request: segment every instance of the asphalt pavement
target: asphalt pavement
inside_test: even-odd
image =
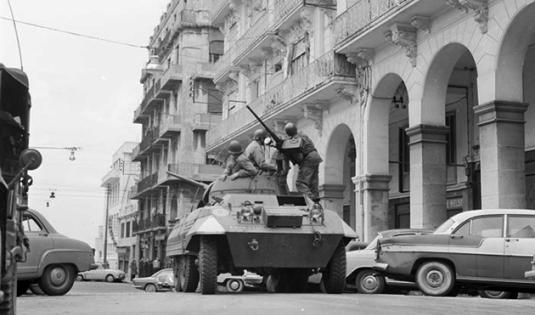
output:
[[[149,293],[136,289],[128,283],[76,282],[72,290],[66,296],[43,296],[27,294],[19,297],[17,305],[17,314],[25,315],[72,314],[202,314],[210,315],[236,314],[264,314],[275,315],[298,314],[334,314],[338,315],[349,314],[429,314],[535,314],[535,299],[501,300],[493,300],[476,297],[433,297],[409,295],[364,295],[353,293],[347,293],[335,295],[319,293],[295,294],[273,294],[256,291],[233,293],[222,292],[211,296],[204,296],[198,293],[177,293],[172,291]]]

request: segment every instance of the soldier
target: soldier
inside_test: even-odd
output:
[[[264,141],[266,138],[266,132],[262,129],[257,129],[254,133],[253,139],[250,143],[246,148],[244,153],[254,165],[257,168],[262,171],[274,172],[278,171],[275,165],[269,164],[266,160],[266,153]]]
[[[306,195],[315,202],[319,201],[318,183],[319,181],[318,174],[319,168],[319,164],[323,161],[316,149],[311,139],[307,136],[303,134],[298,134],[296,126],[292,122],[285,124],[285,132],[290,138],[298,140],[300,137],[301,144],[296,158],[294,159],[298,161],[299,169],[296,182],[296,187],[298,191]]]
[[[227,160],[225,169],[223,175],[222,179],[225,180],[227,176],[232,180],[241,177],[251,177],[257,175],[258,170],[250,160],[243,153],[243,149],[241,145],[238,141],[234,140],[230,143],[228,150],[230,154],[229,158]]]

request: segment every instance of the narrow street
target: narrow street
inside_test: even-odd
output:
[[[58,297],[25,295],[18,299],[17,314],[38,314],[42,315],[53,314],[221,314],[275,314],[279,315],[304,313],[305,314],[397,314],[451,314],[453,309],[460,314],[533,314],[535,309],[535,299],[503,300],[492,300],[475,297],[445,297],[437,298],[422,296],[388,295],[365,295],[350,293],[339,295],[330,295],[318,293],[302,294],[271,294],[263,292],[244,292],[237,294],[222,293],[212,296],[204,296],[197,293],[184,293],[168,292],[148,293],[135,289],[128,283],[76,282],[73,288],[67,295]]]

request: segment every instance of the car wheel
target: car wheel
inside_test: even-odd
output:
[[[217,286],[217,263],[218,265],[217,256],[217,249],[216,245],[217,243],[216,239],[208,237],[202,237],[200,245],[199,260],[200,282],[200,288],[202,294],[214,294],[216,290]]]
[[[479,290],[478,292],[480,296],[484,298],[495,299],[517,299],[518,296],[518,292],[512,291],[504,291],[484,290]]]
[[[346,261],[346,255],[344,246],[341,243],[336,249],[326,269],[323,273],[322,278],[325,288],[326,292],[331,294],[336,293],[342,293],[344,289],[345,285]]]
[[[180,284],[180,289],[185,292],[195,292],[196,289],[199,283],[199,272],[195,263],[195,256],[183,256],[178,258],[179,262],[178,273],[178,280]]]
[[[147,292],[156,292],[157,290],[156,286],[153,284],[147,284],[144,289],[146,293]]]
[[[244,284],[242,280],[238,279],[229,279],[224,282],[228,292],[230,292],[237,293],[242,291],[244,287]]]
[[[78,274],[76,280],[79,281],[85,281],[84,277],[82,276],[84,275]]]
[[[113,275],[110,274],[105,277],[105,281],[110,283],[115,281],[115,279]]]
[[[45,295],[45,292],[40,288],[38,283],[31,283],[29,286],[30,291],[35,295]]]
[[[280,277],[276,274],[269,274],[265,279],[265,285],[267,292],[274,293],[280,292],[279,291],[279,287]]]
[[[39,280],[39,287],[48,295],[63,295],[67,293],[72,287],[75,279],[75,271],[73,267],[69,265],[61,264],[53,265],[47,266],[42,276]]]
[[[24,294],[28,291],[30,284],[30,282],[26,281],[18,281],[17,284],[17,296],[20,296]]]
[[[384,276],[380,275],[375,271],[370,269],[366,269],[358,272],[355,279],[355,284],[358,292],[364,294],[379,294],[383,292],[385,288],[385,281]]]
[[[416,273],[416,282],[421,291],[426,295],[437,296],[445,296],[452,290],[455,283],[454,274],[452,268],[448,265],[442,262],[436,261],[428,261],[419,266]]]

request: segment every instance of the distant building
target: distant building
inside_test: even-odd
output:
[[[166,260],[165,249],[167,234],[170,226],[189,213],[202,193],[202,189],[180,180],[167,172],[175,173],[201,182],[210,182],[223,172],[220,166],[211,164],[212,160],[205,152],[207,131],[221,119],[221,96],[213,84],[214,64],[223,52],[222,37],[218,29],[211,25],[209,10],[219,1],[181,1],[175,0],[170,2],[150,40],[149,62],[140,75],[144,90],[144,97],[134,114],[134,123],[142,124],[142,141],[133,151],[134,160],[141,163],[141,177],[131,196],[139,201],[139,212],[135,232],[139,239],[140,274],[147,274],[160,267],[171,263]]]
[[[99,227],[99,235],[96,241],[96,261],[100,262],[104,262],[104,239],[107,237],[106,252],[106,260],[111,268],[124,270],[125,272],[129,272],[128,268],[130,260],[135,259],[136,247],[137,242],[133,232],[137,214],[137,202],[130,199],[132,187],[135,185],[139,177],[139,163],[132,161],[132,151],[138,143],[134,142],[125,142],[113,155],[110,170],[102,179],[101,187],[106,188],[106,202],[104,212],[105,214],[108,206],[107,231],[104,230],[105,223]],[[104,233],[107,232],[107,236]]]

